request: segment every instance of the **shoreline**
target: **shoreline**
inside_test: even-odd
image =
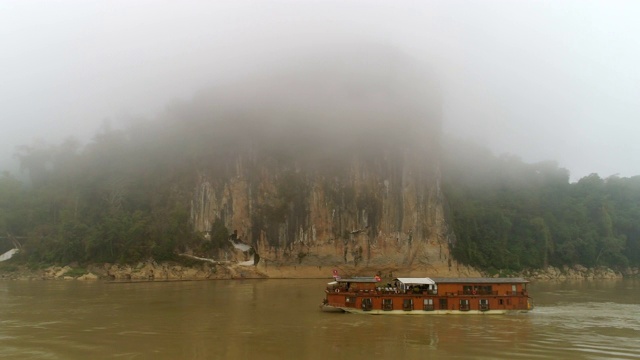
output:
[[[333,269],[337,269],[341,276],[370,276],[378,274],[385,278],[392,278],[397,275],[407,276],[468,277],[498,277],[481,273],[475,269],[466,267],[446,268],[430,266],[406,267],[389,265],[375,267],[288,265],[270,266],[269,270],[262,266],[220,265],[205,263],[189,265],[174,263],[158,263],[152,260],[134,265],[102,264],[94,264],[86,266],[71,264],[64,266],[51,266],[41,269],[30,269],[25,265],[16,265],[0,268],[0,280],[54,280],[109,281],[116,283],[189,281],[251,279],[331,279]],[[565,266],[561,268],[549,267],[545,269],[526,270],[518,273],[509,273],[508,277],[523,277],[531,281],[540,280],[588,280],[634,278],[640,277],[640,268],[628,268],[621,272],[604,267],[587,268],[579,264],[572,267]]]

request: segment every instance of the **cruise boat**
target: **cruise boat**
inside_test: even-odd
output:
[[[409,315],[446,314],[503,314],[511,312],[526,312],[532,309],[532,300],[529,296],[527,288],[528,281],[522,278],[398,278],[384,285],[379,277],[357,277],[342,279],[334,274],[335,281],[328,283],[321,307],[322,311],[376,314],[405,314]]]

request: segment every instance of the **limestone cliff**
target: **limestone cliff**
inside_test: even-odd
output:
[[[277,73],[269,78],[221,87],[196,102],[201,109],[197,112],[215,119],[219,131],[212,135],[212,152],[203,157],[193,193],[191,216],[194,229],[207,234],[216,219],[221,219],[230,231],[237,231],[240,239],[253,246],[259,255],[258,271],[282,276],[330,274],[332,266],[342,268],[349,272],[401,270],[405,275],[414,270],[446,273],[452,266],[448,244],[450,238],[444,215],[438,162],[440,145],[440,99],[436,82],[399,54],[378,49],[369,54],[346,52],[323,63],[299,70]]]
[[[192,220],[197,231],[208,232],[215,218],[222,218],[229,229],[237,230],[240,238],[254,246],[264,262],[276,264],[304,264],[322,266],[345,264],[379,266],[394,264],[406,266],[444,262],[448,260],[447,229],[444,219],[437,164],[426,161],[427,155],[406,152],[401,154],[388,153],[385,157],[367,161],[355,157],[341,175],[311,171],[297,166],[280,168],[269,164],[268,159],[236,157],[235,175],[221,178],[202,174],[196,189],[192,209]]]

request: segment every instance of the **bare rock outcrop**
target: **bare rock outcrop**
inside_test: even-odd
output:
[[[551,280],[588,279],[586,280],[601,279],[617,279],[623,277],[623,273],[615,271],[609,268],[605,267],[588,268],[578,264],[572,267],[566,266],[562,268],[557,268],[550,266],[545,269],[540,269],[529,271],[525,271],[522,275],[530,279]]]
[[[392,49],[373,47],[355,52],[351,49],[334,49],[319,67],[317,57],[282,72],[274,71],[268,78],[250,79],[205,93],[188,105],[191,123],[208,124],[214,120],[217,126],[208,139],[211,151],[201,157],[191,203],[191,220],[195,230],[208,236],[214,223],[221,220],[230,232],[236,231],[240,239],[254,248],[260,259],[257,263],[260,272],[270,276],[284,273],[307,277],[320,267],[395,268],[410,271],[415,268],[457,268],[449,253],[450,234],[445,219],[444,200],[440,185],[441,96],[437,80],[423,66]],[[206,257],[224,258],[224,251]]]

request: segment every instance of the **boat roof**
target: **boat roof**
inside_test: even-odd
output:
[[[426,277],[420,278],[399,278],[393,279],[406,284],[410,284],[429,285],[445,283],[472,284],[513,284],[528,283],[529,281],[523,278],[518,277],[516,278],[498,278],[478,277],[470,278],[436,277],[432,278]],[[350,278],[336,279],[337,282],[342,283],[376,283],[380,281],[374,277],[354,277]]]
[[[379,281],[379,280],[374,277],[355,277],[351,278],[337,279],[338,282],[343,283],[349,282],[352,283],[375,283]]]
[[[396,280],[401,282],[405,284],[413,284],[428,285],[432,285],[436,283],[433,279],[426,277],[424,278],[398,278],[394,279],[394,281]]]
[[[478,284],[509,284],[524,283],[528,283],[529,281],[523,278],[487,278],[479,277],[477,278],[433,278],[431,279],[437,283],[455,283]]]

